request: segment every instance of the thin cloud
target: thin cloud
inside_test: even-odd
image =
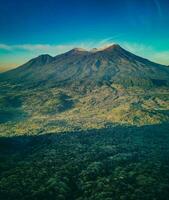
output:
[[[159,17],[162,18],[163,16],[162,8],[160,2],[158,0],[154,0],[154,3],[156,7]]]
[[[70,49],[74,47],[74,45],[57,45],[41,44],[30,44],[16,45],[12,45],[0,44],[0,49],[3,50],[14,51],[19,50],[32,51],[42,53],[40,52],[57,53],[63,52]]]
[[[122,43],[123,47],[132,52],[136,53],[145,52],[145,51],[148,52],[146,51],[151,52],[153,51],[153,48],[150,46],[142,44],[134,43],[122,42],[121,45]]]
[[[0,49],[3,50],[11,50],[11,46],[4,44],[0,44]]]
[[[124,48],[133,53],[146,58],[150,60],[161,64],[168,65],[169,65],[169,51],[159,51],[155,50],[152,46],[150,46],[142,44],[134,43],[122,42],[121,44]]]
[[[11,50],[11,55],[14,51],[17,56],[17,50],[24,51],[26,51],[25,56],[27,55],[31,56],[35,56],[46,53],[50,54],[54,56],[58,54],[66,52],[75,47],[79,47],[89,49],[96,47],[105,47],[111,45],[115,43],[119,43],[122,47],[128,50],[133,53],[159,63],[169,65],[169,51],[160,51],[160,52],[156,50],[151,46],[146,45],[142,44],[125,42],[126,41],[118,42],[114,42],[113,38],[118,37],[118,35],[115,36],[106,38],[105,38],[99,41],[95,41],[93,40],[85,42],[78,43],[72,44],[57,45],[43,44],[26,44],[18,45],[20,44],[14,45],[0,44],[0,50],[6,50],[10,52]],[[27,51],[28,54],[26,54]]]
[[[162,52],[156,52],[152,55],[152,59],[156,62],[159,62],[166,65],[169,65],[169,51],[164,51]]]
[[[126,33],[120,33],[122,34],[117,34],[111,37],[109,37],[105,38],[99,42],[99,45],[104,45],[105,46],[106,45],[113,44],[116,42],[114,41],[120,38],[120,37],[126,35]]]

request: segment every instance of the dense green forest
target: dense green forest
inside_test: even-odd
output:
[[[5,137],[0,137],[0,199],[3,200],[93,200],[168,200],[169,194],[169,133],[168,135],[169,126],[167,123],[162,125],[156,125],[137,127],[133,126],[129,127],[118,126],[118,127],[86,131],[58,134],[51,134],[36,136],[18,136],[9,138]]]

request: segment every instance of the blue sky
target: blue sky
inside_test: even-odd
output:
[[[47,0],[31,0],[27,1],[19,0],[0,0],[0,25],[1,29],[0,34],[0,70],[15,67],[40,54],[49,53],[47,54],[55,55],[69,50],[75,47],[81,47],[89,49],[95,47],[107,46],[114,43],[118,43],[123,47],[134,53],[163,64],[169,64],[169,0]]]

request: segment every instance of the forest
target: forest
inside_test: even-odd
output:
[[[160,125],[152,125],[139,127],[135,126],[118,126],[113,128],[97,129],[86,131],[75,131],[71,133],[54,134],[50,134],[35,136],[24,136],[0,137],[0,199],[3,200],[92,200],[168,200],[169,194],[169,124],[162,124]]]

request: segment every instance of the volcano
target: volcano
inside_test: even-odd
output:
[[[169,82],[169,68],[163,65],[157,64],[148,60],[135,55],[127,51],[121,47],[117,44],[113,45],[103,49],[96,49],[89,51],[79,48],[75,48],[63,54],[53,57],[49,55],[42,55],[38,57],[31,60],[25,64],[17,68],[4,73],[1,75],[1,79],[7,81],[21,84],[27,87],[34,87],[43,85],[48,86],[68,87],[87,88],[91,89],[100,85],[116,83],[121,84],[126,87],[133,86],[147,87],[160,86],[168,86]]]

